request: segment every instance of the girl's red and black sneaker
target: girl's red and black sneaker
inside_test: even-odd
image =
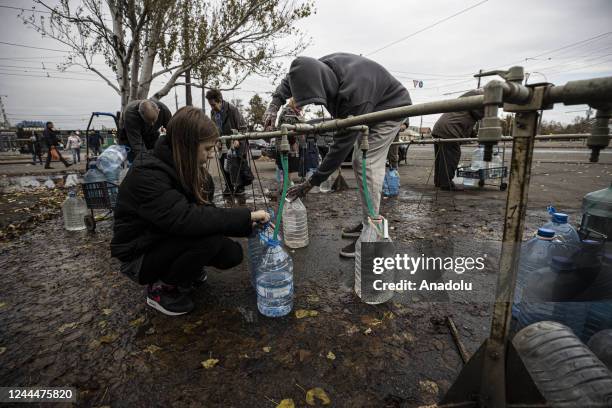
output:
[[[176,316],[186,314],[194,309],[194,304],[188,295],[179,292],[176,286],[161,284],[153,284],[147,286],[147,292],[146,303],[153,308],[169,316]]]

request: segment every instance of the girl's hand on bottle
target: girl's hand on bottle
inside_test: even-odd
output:
[[[264,210],[259,210],[257,211],[251,212],[251,220],[254,222],[261,223],[265,223],[269,221],[270,220],[270,216],[268,212]]]

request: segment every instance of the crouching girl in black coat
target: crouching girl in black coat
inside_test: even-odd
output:
[[[240,264],[243,258],[241,245],[227,237],[248,237],[255,222],[268,222],[270,216],[264,211],[251,212],[248,208],[217,208],[212,203],[214,188],[212,178],[203,167],[219,137],[218,129],[200,108],[184,107],[178,111],[168,124],[166,137],[159,138],[153,152],[142,155],[134,164],[120,186],[115,214],[114,233],[111,245],[111,254],[122,262],[121,271],[140,284],[147,284],[147,304],[167,315],[179,315],[191,311],[194,306],[188,295],[179,292],[176,286],[187,286],[201,278],[204,265],[222,269],[228,269]]]

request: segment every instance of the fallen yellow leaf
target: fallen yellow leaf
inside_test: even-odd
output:
[[[422,391],[425,392],[429,393],[433,395],[437,395],[439,392],[439,386],[434,381],[428,380],[420,381],[419,382],[419,386]]]
[[[384,319],[388,319],[390,320],[395,318],[395,317],[394,313],[390,311],[385,311],[383,315],[383,321]]]
[[[327,357],[327,359],[331,360],[335,360],[336,358],[335,354],[331,351],[329,351],[326,357]]]
[[[99,341],[102,344],[106,344],[114,342],[119,336],[118,334],[114,333],[110,333],[100,338]]]
[[[158,351],[162,349],[161,348],[155,345],[150,345],[143,350],[148,353],[153,354]]]
[[[6,347],[0,347],[0,355],[2,355],[7,349]]]
[[[141,325],[145,322],[145,317],[143,316],[140,317],[129,322],[130,326],[135,327],[137,327]]]
[[[275,407],[278,408],[295,408],[295,405],[293,400],[291,399],[284,399]]]
[[[308,302],[312,303],[316,303],[317,302],[320,300],[319,296],[311,294],[312,295],[308,295],[307,298]]]
[[[6,305],[6,303],[4,302],[0,302],[0,309],[4,308]]]
[[[113,311],[113,310],[109,308],[104,308],[106,309],[102,309],[102,313],[105,315],[110,315]]]
[[[187,323],[182,326],[183,328],[183,332],[187,334],[191,334],[195,328],[196,328],[202,324],[202,320],[200,320],[194,323]]]
[[[209,369],[214,367],[215,366],[216,366],[219,361],[218,359],[211,359],[213,358],[206,360],[201,362],[201,364],[205,369]]]
[[[368,335],[372,333],[372,329],[371,328],[367,328],[364,332],[365,335]]]
[[[107,325],[107,321],[100,321],[99,320],[98,325],[100,328],[105,328]]]
[[[267,346],[265,347],[263,347],[263,351],[267,353],[269,353],[271,351],[271,347]]]
[[[68,329],[71,329],[77,326],[77,323],[75,322],[71,322],[73,323],[67,323],[62,325],[58,330],[61,333]]]
[[[316,404],[315,398],[319,399],[323,405],[328,405],[332,402],[323,389],[319,387],[315,387],[307,391],[306,396],[306,404],[313,406]]]
[[[314,317],[318,316],[318,311],[314,310],[310,310],[298,309],[300,310],[296,310],[295,315],[297,319],[300,319],[308,317]]]

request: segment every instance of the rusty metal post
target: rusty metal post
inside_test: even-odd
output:
[[[486,343],[483,364],[483,373],[480,392],[480,406],[497,408],[506,407],[506,367],[507,339],[509,334],[512,304],[526,211],[533,153],[538,117],[538,111],[517,112],[514,122],[512,159],[505,215],[502,247],[500,257],[500,270],[498,276],[495,306],[493,312],[490,336]]]

